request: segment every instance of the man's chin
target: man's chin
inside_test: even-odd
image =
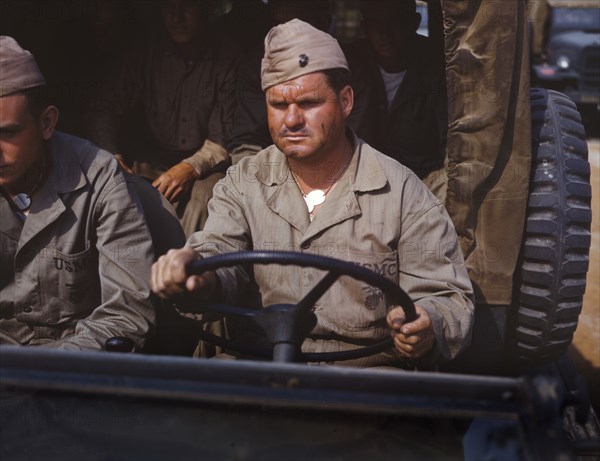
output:
[[[302,147],[296,145],[285,143],[287,144],[280,145],[276,145],[281,152],[283,152],[286,157],[291,158],[293,159],[298,158],[303,156],[304,150]]]

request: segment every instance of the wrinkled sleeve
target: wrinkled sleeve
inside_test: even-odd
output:
[[[208,206],[209,216],[203,230],[195,233],[189,238],[187,245],[194,249],[204,258],[220,254],[251,250],[251,231],[244,212],[243,196],[238,189],[234,181],[236,166],[229,169],[226,177],[215,186],[212,198]],[[250,279],[249,275],[241,266],[218,270],[217,274],[220,280],[222,289],[222,301],[229,303],[235,303],[239,295],[246,287]]]
[[[137,350],[142,349],[155,321],[155,300],[150,290],[150,271],[154,254],[149,231],[143,215],[142,207],[135,192],[122,175],[116,177],[117,184],[111,187],[97,203],[95,211],[95,216],[101,297],[101,304],[92,311],[91,315],[77,323],[74,334],[52,344],[50,346],[76,350],[83,349],[103,349],[107,339],[117,336],[127,337],[133,341]]]
[[[472,300],[473,292],[454,227],[443,205],[435,199],[425,190],[419,198],[408,198],[412,202],[419,200],[420,210],[404,225],[398,248],[400,268],[400,286],[406,291],[416,304],[426,309],[432,320],[436,339],[436,345],[434,351],[426,359],[436,362],[451,360],[469,345],[471,334],[474,308]]]

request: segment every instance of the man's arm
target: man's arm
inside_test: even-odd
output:
[[[216,78],[220,81],[215,82],[216,94],[215,102],[211,110],[207,129],[208,135],[202,146],[193,154],[158,177],[152,184],[171,202],[177,200],[191,189],[195,181],[199,180],[216,171],[224,170],[231,160],[225,147],[225,140],[231,129],[235,104],[235,78],[238,60],[233,57],[223,58],[220,64],[222,68]]]
[[[190,275],[189,268],[191,263],[202,259],[201,255],[193,249],[189,247],[185,247],[180,249],[174,249],[170,250],[164,255],[160,257],[152,267],[151,283],[153,291],[160,297],[164,299],[169,299],[177,296],[186,294],[200,300],[215,301],[219,298],[218,290],[219,282],[215,272],[213,271],[206,272],[200,275]]]
[[[472,300],[473,291],[453,225],[443,205],[436,200],[421,200],[422,211],[404,228],[398,247],[398,253],[400,270],[399,283],[414,301],[421,315],[417,320],[415,325],[404,323],[397,312],[391,311],[388,320],[391,328],[396,321],[396,343],[401,342],[406,348],[399,347],[400,355],[409,355],[409,349],[413,348],[412,357],[427,357],[427,361],[443,361],[452,359],[468,346],[470,340],[474,308]],[[421,348],[420,342],[432,344],[428,351]],[[407,199],[413,201],[419,200],[412,196]],[[427,190],[427,196],[434,198]],[[411,336],[410,340],[403,340]],[[425,317],[429,318],[423,323]]]
[[[192,166],[199,178],[207,174],[224,167],[230,161],[226,147],[226,140],[230,135],[232,129],[234,113],[236,104],[235,95],[235,81],[239,60],[235,55],[224,59],[221,65],[223,69],[219,74],[220,81],[218,86],[215,103],[210,113],[207,139],[198,151],[182,162]]]
[[[168,299],[186,293],[198,299],[220,300],[231,303],[236,302],[238,293],[242,291],[251,278],[243,268],[237,267],[217,270],[216,272],[203,274],[202,277],[191,277],[187,269],[190,263],[201,258],[237,251],[247,250],[251,248],[251,233],[244,212],[243,196],[236,187],[236,181],[238,166],[230,168],[227,177],[215,186],[213,197],[209,203],[209,217],[203,230],[195,233],[189,238],[185,248],[171,251],[157,261],[152,268],[152,289],[160,298]]]

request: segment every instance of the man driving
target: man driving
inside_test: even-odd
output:
[[[215,188],[205,229],[192,235],[184,249],[172,250],[158,260],[152,268],[152,289],[164,299],[186,294],[199,300],[217,300],[238,304],[254,293],[259,306],[297,302],[322,278],[323,272],[315,268],[269,265],[227,268],[192,277],[187,269],[193,261],[217,254],[243,250],[290,250],[338,258],[367,267],[399,284],[416,303],[417,319],[406,323],[403,308],[387,305],[383,292],[365,283],[342,276],[313,307],[318,322],[302,345],[303,352],[336,352],[372,344],[393,335],[395,349],[366,358],[342,363],[352,365],[405,367],[409,361],[430,364],[454,358],[469,342],[473,312],[472,289],[452,223],[443,206],[410,170],[358,139],[345,125],[354,103],[347,61],[336,39],[297,19],[272,28],[265,40],[265,53],[260,74],[267,101],[269,130],[275,144],[229,169],[226,177]],[[239,341],[260,341],[260,334],[248,324],[228,324],[230,337]]]

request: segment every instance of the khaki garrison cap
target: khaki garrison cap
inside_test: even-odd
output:
[[[286,23],[276,26],[270,30],[265,39],[265,53],[262,61],[261,80],[263,91],[271,87],[307,74],[332,69],[349,69],[348,63],[340,46],[336,39],[306,23],[297,19],[294,19]]]
[[[6,36],[0,36],[0,97],[6,96],[20,91],[47,84],[32,54],[22,48],[12,37]]]

